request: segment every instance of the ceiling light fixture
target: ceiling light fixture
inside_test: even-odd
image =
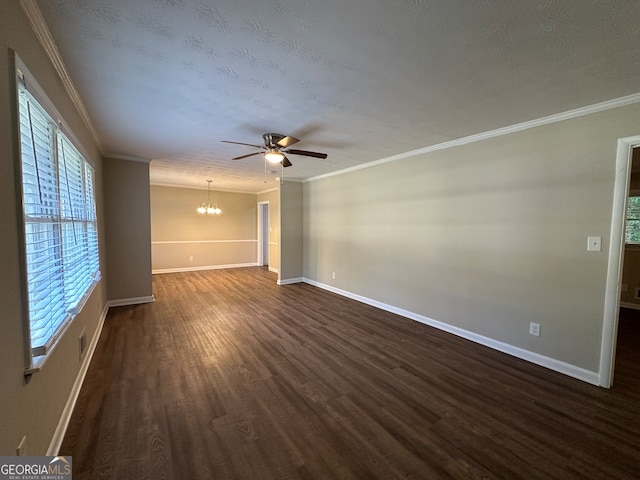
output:
[[[210,196],[210,185],[213,180],[207,180],[208,184],[208,197],[207,202],[203,202],[197,209],[197,212],[201,214],[213,214],[215,215],[223,213],[221,209],[217,203],[211,203]]]
[[[272,163],[277,163],[281,162],[284,158],[284,154],[279,151],[278,149],[274,148],[270,148],[268,152],[264,154],[265,159],[269,162]]]

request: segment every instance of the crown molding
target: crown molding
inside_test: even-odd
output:
[[[274,187],[269,189],[257,192],[258,195],[263,194],[269,193],[274,191],[278,191],[278,187]]]
[[[103,158],[107,158],[119,160],[131,161],[149,164],[152,160],[147,158],[130,155],[114,154],[106,153],[102,155]]]
[[[52,63],[61,80],[66,91],[94,140],[100,151],[102,152],[102,148],[100,140],[96,130],[76,88],[75,87],[67,70],[58,49],[35,0],[20,0],[20,4],[28,19],[46,54]]]
[[[348,173],[429,153],[456,147],[522,131],[571,119],[630,105],[640,103],[640,93],[630,95],[552,115],[477,134],[472,135],[398,154],[370,162],[305,179],[305,183]]]
[[[174,184],[155,182],[151,181],[149,185],[154,186],[173,188],[187,189],[194,190],[200,190],[207,191],[208,189],[206,186],[202,187],[203,186],[186,185]],[[232,193],[252,195],[258,195],[259,192],[249,191],[235,190],[216,188],[212,187],[210,192],[219,192]]]

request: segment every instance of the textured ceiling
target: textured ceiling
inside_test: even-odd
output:
[[[304,179],[439,143],[636,93],[640,87],[640,1],[631,0],[215,0],[38,0],[38,5],[93,122],[105,153],[150,158],[151,183],[204,187],[210,177],[214,188],[256,192],[275,185],[273,173],[264,185],[264,163],[260,155],[233,162],[230,158],[254,151],[249,147],[220,143],[225,140],[260,144],[262,132],[290,134],[302,139],[296,148],[328,153],[326,160],[291,155],[294,166],[285,169],[285,177]]]

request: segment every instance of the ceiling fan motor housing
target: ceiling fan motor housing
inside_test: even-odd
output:
[[[264,133],[263,137],[265,144],[266,147],[279,147],[278,142],[285,138],[285,135],[274,133]]]

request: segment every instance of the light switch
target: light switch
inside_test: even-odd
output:
[[[600,252],[601,250],[601,237],[591,236],[589,236],[587,240],[587,250],[590,251]]]

